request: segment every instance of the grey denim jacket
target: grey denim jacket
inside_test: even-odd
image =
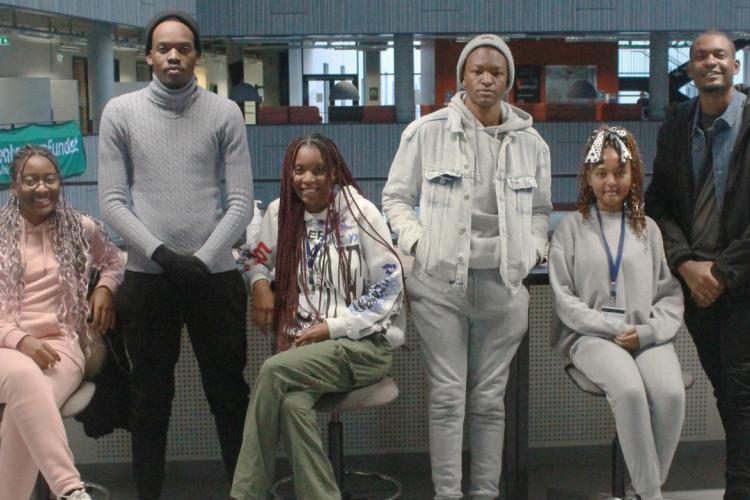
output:
[[[465,127],[457,110],[450,106],[414,121],[404,131],[383,192],[383,210],[398,238],[399,248],[409,255],[417,242],[413,272],[418,278],[439,291],[457,295],[465,294],[469,261],[473,187],[475,174],[474,131]],[[530,126],[506,133],[502,140],[494,179],[497,202],[501,246],[499,272],[505,284],[514,292],[522,285],[522,281],[544,253],[547,243],[548,217],[552,208],[549,148],[539,134]],[[519,113],[532,120],[524,111],[503,102],[503,113]],[[452,100],[461,99],[463,93],[458,93]],[[419,211],[414,210],[418,200]]]

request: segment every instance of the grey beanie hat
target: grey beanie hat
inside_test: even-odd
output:
[[[514,82],[515,72],[515,68],[513,58],[510,50],[506,43],[498,36],[493,34],[483,34],[477,36],[469,41],[461,52],[456,69],[457,85],[457,90],[463,90],[462,79],[463,81],[463,71],[466,60],[471,52],[477,48],[484,46],[488,46],[496,49],[505,57],[508,67],[508,80],[506,92],[512,88]]]

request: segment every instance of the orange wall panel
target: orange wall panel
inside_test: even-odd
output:
[[[541,40],[514,40],[508,43],[516,65],[537,65],[543,67],[547,65],[595,65],[597,69],[597,89],[614,95],[619,91],[618,72],[618,46],[616,42],[565,42],[561,39],[543,39]],[[439,38],[435,43],[435,93],[437,102],[442,104],[448,91],[453,95],[456,91],[455,69],[461,51],[465,44]],[[544,71],[542,69],[541,80],[541,101],[545,101]]]

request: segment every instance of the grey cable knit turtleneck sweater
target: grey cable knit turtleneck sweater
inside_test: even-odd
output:
[[[149,273],[162,273],[161,268],[149,258],[162,243],[178,253],[196,256],[208,265],[212,272],[228,271],[236,266],[230,249],[252,217],[253,185],[244,120],[237,104],[197,87],[195,78],[182,89],[168,89],[155,77],[149,87],[112,99],[102,113],[99,142],[99,200],[104,218],[128,244],[128,270]],[[221,169],[223,165],[226,182],[226,212],[222,206],[221,191]]]

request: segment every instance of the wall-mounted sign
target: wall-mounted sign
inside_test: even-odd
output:
[[[43,146],[51,150],[58,160],[62,176],[67,177],[83,173],[86,169],[86,158],[80,129],[77,122],[73,121],[57,125],[30,125],[15,129],[0,131],[0,183],[10,183],[9,167],[16,152],[23,146],[30,143]]]
[[[516,102],[535,103],[540,102],[541,90],[540,79],[541,81],[541,66],[531,65],[520,65],[516,67],[515,79],[516,93]]]
[[[575,102],[583,100],[593,100],[597,98],[596,81],[596,73],[597,67],[594,65],[548,65],[545,69],[546,100],[548,103],[555,102]]]

